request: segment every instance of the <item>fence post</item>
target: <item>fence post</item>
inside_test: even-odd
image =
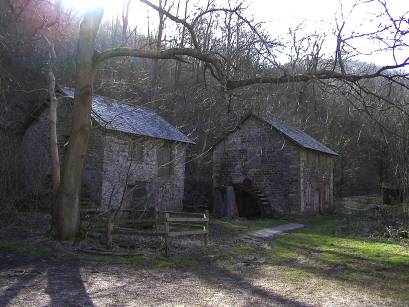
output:
[[[169,220],[168,222],[169,217],[169,213],[165,213],[165,253],[166,257],[168,257],[170,253],[170,244],[169,239],[170,241],[169,234],[169,230],[170,232],[169,225]]]
[[[209,238],[209,212],[210,211],[206,210],[204,216],[204,217],[206,220],[204,226],[204,232],[205,230],[204,239],[204,244],[207,248],[208,244]]]
[[[154,211],[154,220],[155,226],[154,224],[155,232],[158,233],[159,229],[159,213],[157,208],[155,206]]]
[[[112,248],[112,238],[113,222],[113,218],[110,214],[108,217],[107,224],[107,244],[108,248]]]

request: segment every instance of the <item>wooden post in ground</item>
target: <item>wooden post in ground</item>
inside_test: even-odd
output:
[[[166,257],[168,257],[170,253],[170,239],[169,234],[170,230],[169,223],[168,218],[169,220],[169,213],[165,213],[165,253]]]
[[[112,248],[112,239],[113,221],[113,217],[110,215],[107,220],[107,246],[108,248]]]
[[[207,246],[208,246],[209,236],[209,212],[210,211],[206,210],[204,216],[204,217],[206,220],[204,226],[204,232],[205,230],[204,239],[204,245]]]
[[[154,220],[155,226],[154,224],[155,233],[158,233],[159,231],[159,212],[157,208],[155,206],[154,211]]]

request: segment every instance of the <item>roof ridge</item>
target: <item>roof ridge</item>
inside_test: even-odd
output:
[[[304,131],[290,126],[280,119],[270,115],[267,119],[265,115],[251,113],[251,115],[265,122],[270,125],[281,133],[300,146],[307,149],[322,152],[331,155],[338,156],[339,154],[334,151],[315,138]]]

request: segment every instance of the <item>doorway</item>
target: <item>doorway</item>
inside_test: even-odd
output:
[[[253,219],[260,218],[262,214],[262,210],[261,210],[258,197],[254,194],[254,192],[243,189],[241,189],[239,193],[238,202],[238,212],[240,217],[245,217],[249,219]]]

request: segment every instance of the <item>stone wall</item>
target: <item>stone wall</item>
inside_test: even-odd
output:
[[[0,200],[13,198],[17,195],[21,195],[21,183],[22,179],[21,172],[21,165],[19,157],[19,149],[21,145],[22,139],[22,135],[13,133],[0,128]]]
[[[147,194],[143,206],[156,206],[161,209],[181,209],[183,199],[186,144],[184,144],[105,130],[93,121],[83,177],[82,196],[106,208],[112,206],[118,206],[135,186],[142,185]],[[25,191],[30,194],[45,194],[51,192],[51,168],[48,108],[30,126],[26,131],[23,138],[21,149],[22,164],[24,171],[24,179]],[[58,106],[58,114],[57,131],[61,165],[64,160],[64,153],[69,142],[69,136],[71,129],[71,115],[73,103],[72,98],[60,98]],[[166,176],[159,176],[158,151],[163,146],[170,146],[172,159],[169,165],[170,173]],[[130,146],[133,142],[143,144],[143,156],[141,161],[136,161],[131,157]]]
[[[328,155],[313,151],[307,150],[300,150],[300,180],[301,192],[301,209],[303,213],[307,215],[310,214],[329,212],[333,210],[333,178],[334,158]]]
[[[93,120],[83,179],[82,196],[87,198],[104,207],[118,206],[128,194],[128,190],[137,184],[143,185],[150,197],[145,201],[151,205],[154,199],[161,203],[160,208],[182,208],[185,152],[185,145],[153,138],[138,136],[104,129]],[[158,178],[157,149],[165,144],[171,145],[175,157],[174,168],[175,172],[168,178]],[[143,144],[143,161],[135,161],[131,159],[130,146],[134,143]],[[61,118],[59,133],[66,139],[71,130],[71,118],[68,122]],[[60,108],[59,114],[65,114],[65,118],[70,118],[66,114],[70,114],[72,105],[68,102],[64,109]]]
[[[105,143],[103,169],[102,195],[101,204],[104,207],[114,207],[118,206],[122,203],[123,208],[128,207],[136,207],[140,209],[155,207],[159,209],[181,209],[182,205],[184,186],[185,156],[185,145],[180,143],[172,142],[151,138],[134,136],[110,131],[106,136]],[[159,176],[158,152],[162,146],[170,146],[172,158],[169,165],[170,174]],[[143,148],[141,159],[136,160],[132,158],[132,143],[136,143]],[[144,195],[140,195],[140,202],[135,202],[132,198],[135,191],[142,191]]]
[[[240,128],[231,133],[215,147],[213,154],[213,187],[221,187],[243,182],[244,178],[249,178],[254,186],[261,190],[266,195],[275,215],[282,215],[295,214],[300,213],[299,148],[266,123],[253,117],[241,124]]]
[[[51,169],[50,146],[49,119],[47,110],[40,115],[38,119],[31,124],[26,131],[23,137],[21,148],[20,147],[21,155],[20,153],[23,169],[23,180],[25,192],[29,194],[45,194],[51,192]]]
[[[21,147],[21,159],[23,167],[24,176],[24,185],[26,193],[31,194],[48,194],[51,190],[51,167],[50,142],[49,109],[45,109],[36,120],[31,123],[24,135]],[[83,177],[83,184],[82,191],[88,199],[98,203],[100,202],[100,194],[103,152],[104,142],[104,132],[97,124],[93,123],[89,141],[89,146],[86,161],[86,167]],[[73,104],[72,98],[60,98],[58,102],[57,121],[57,133],[60,162],[62,166],[64,162],[64,154],[69,143],[69,135],[71,131],[71,115]],[[62,172],[64,167],[61,167]]]

